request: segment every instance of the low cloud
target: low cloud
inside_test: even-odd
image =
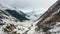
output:
[[[19,8],[23,10],[28,10],[26,9],[30,10],[35,9],[33,10],[38,9],[39,9],[43,8],[44,11],[44,8],[48,8],[54,3],[57,1],[55,0],[0,0],[0,2],[11,6]]]

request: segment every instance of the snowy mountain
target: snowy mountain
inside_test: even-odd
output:
[[[26,13],[28,15],[26,17],[31,20],[33,21],[37,21],[42,14],[38,12],[41,12],[39,11],[34,11]]]
[[[9,6],[3,5],[5,4],[0,4],[0,7],[1,11],[5,13],[6,15],[10,15],[16,18],[21,21],[26,20],[30,20],[34,21],[38,20],[38,19],[42,14],[41,15],[40,11],[34,11],[26,13],[22,12],[21,10],[17,10],[17,8],[13,7],[13,8]],[[2,11],[3,10],[5,11]],[[8,14],[6,14],[6,13],[7,13]]]
[[[41,12],[40,14],[39,11],[34,11],[26,13],[22,12],[21,10],[17,10],[17,9],[3,4],[0,4],[0,34],[60,34],[60,1],[58,1],[52,5],[42,16]],[[40,18],[40,16],[41,16],[41,17]]]
[[[6,6],[0,4],[0,11],[4,12],[5,15],[10,15],[21,21],[26,20],[30,20],[25,17],[27,15],[21,11],[16,10],[15,8],[13,9]]]
[[[19,11],[14,8],[9,7],[2,4],[0,4],[0,34],[21,34],[29,31],[31,26],[33,25],[31,24],[32,22],[30,24],[29,18],[28,20],[25,16],[27,15],[21,11]],[[27,20],[29,21],[26,21]],[[22,23],[22,21],[23,21],[23,22]]]
[[[20,10],[15,9],[17,8],[12,7],[2,4],[0,4],[0,34],[25,34],[29,33],[27,32],[32,33],[28,31],[32,30],[33,26],[35,22],[33,21],[36,21],[40,16],[40,14],[38,14],[35,12],[30,12],[32,13],[28,12],[30,13],[25,13]],[[33,17],[34,17],[34,18],[33,19]],[[36,18],[37,18],[37,19],[36,20]],[[33,28],[33,30],[34,30],[34,29]]]
[[[37,26],[37,30],[40,30],[38,31],[42,30],[42,32],[45,32],[47,34],[60,34],[60,0],[57,1],[45,12],[40,18],[39,22],[37,24],[38,28]]]

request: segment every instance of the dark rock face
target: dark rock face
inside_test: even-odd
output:
[[[24,13],[23,15],[19,14],[16,10],[12,10],[8,9],[6,10],[4,10],[14,17],[20,20],[21,21],[26,20],[30,20],[26,18]],[[21,13],[22,13],[22,12],[21,11]]]

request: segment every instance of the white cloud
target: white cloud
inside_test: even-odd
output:
[[[41,9],[41,7],[44,11],[44,8],[49,8],[52,4],[56,2],[56,0],[0,0],[0,2],[8,5],[17,7],[24,10],[32,10]]]

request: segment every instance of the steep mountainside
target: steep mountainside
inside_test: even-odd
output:
[[[59,25],[60,21],[60,0],[56,1],[44,14],[40,17],[40,21],[37,23],[38,29],[36,30],[38,30],[42,28],[44,33],[45,31],[46,33],[47,34],[59,34],[60,30],[59,31],[60,25],[59,27],[60,23]]]

